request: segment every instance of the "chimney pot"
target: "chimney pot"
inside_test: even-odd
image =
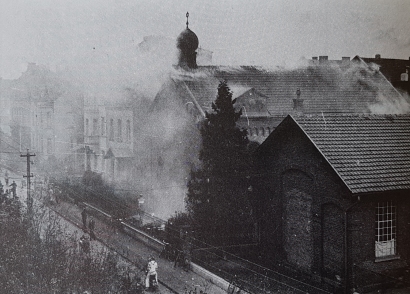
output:
[[[293,109],[298,112],[302,112],[304,107],[303,106],[303,99],[300,98],[301,94],[301,92],[299,88],[298,88],[296,92],[297,98],[294,98],[293,101]]]
[[[375,59],[381,59],[381,55],[380,54],[376,54],[375,57]]]

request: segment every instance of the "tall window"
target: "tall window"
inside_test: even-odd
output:
[[[92,135],[94,136],[98,135],[98,120],[94,118],[93,121],[93,129],[92,133],[93,131]]]
[[[101,117],[101,135],[104,136],[105,134],[105,118],[103,117]]]
[[[89,134],[89,121],[87,118],[85,121],[85,135],[88,136]]]
[[[126,123],[126,139],[128,143],[131,139],[131,127],[130,120],[127,120]]]
[[[50,128],[52,124],[51,121],[51,112],[47,112],[47,127]]]
[[[117,135],[118,139],[117,137],[118,142],[122,142],[122,123],[121,119],[118,119],[118,127],[117,125],[118,129]]]
[[[51,138],[47,138],[47,154],[52,154],[53,150],[52,146],[52,142]]]
[[[110,119],[109,135],[109,140],[112,141],[114,140],[114,120],[112,119]]]
[[[396,254],[396,207],[394,201],[387,201],[385,202],[378,202],[376,210],[376,227],[375,238],[376,236],[375,245],[375,258],[380,257],[391,256]]]

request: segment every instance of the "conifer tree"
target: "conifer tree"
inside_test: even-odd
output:
[[[200,132],[202,139],[202,145],[199,155],[201,167],[191,171],[187,196],[187,208],[203,239],[214,244],[223,244],[238,242],[238,236],[243,234],[251,223],[251,210],[248,197],[248,174],[251,168],[250,154],[248,150],[249,142],[246,131],[239,128],[236,124],[242,113],[234,107],[236,101],[232,99],[232,93],[225,81],[219,84],[217,97],[212,106],[213,113],[206,113],[206,118],[200,126]]]

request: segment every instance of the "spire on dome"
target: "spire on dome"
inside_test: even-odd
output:
[[[179,50],[179,58],[178,65],[184,68],[189,69],[193,69],[197,68],[196,57],[196,51],[198,47],[199,43],[198,38],[194,32],[190,30],[188,26],[189,24],[189,11],[186,14],[187,21],[186,22],[186,29],[178,36],[177,41],[177,47]]]

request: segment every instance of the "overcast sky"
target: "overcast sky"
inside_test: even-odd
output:
[[[185,12],[190,11],[189,27],[197,34],[201,47],[214,52],[213,59],[215,64],[229,64],[282,65],[291,66],[303,56],[309,59],[313,56],[328,55],[330,59],[339,59],[343,56],[353,57],[357,55],[371,57],[379,53],[383,57],[408,59],[410,55],[410,0],[363,0],[359,1],[339,0],[284,0],[200,0],[148,0],[0,0],[1,5],[0,10],[0,75],[4,78],[16,78],[23,72],[28,61],[53,66],[72,66],[86,63],[97,50],[99,55],[132,62],[129,54],[146,35],[160,35],[175,38],[185,27]]]

